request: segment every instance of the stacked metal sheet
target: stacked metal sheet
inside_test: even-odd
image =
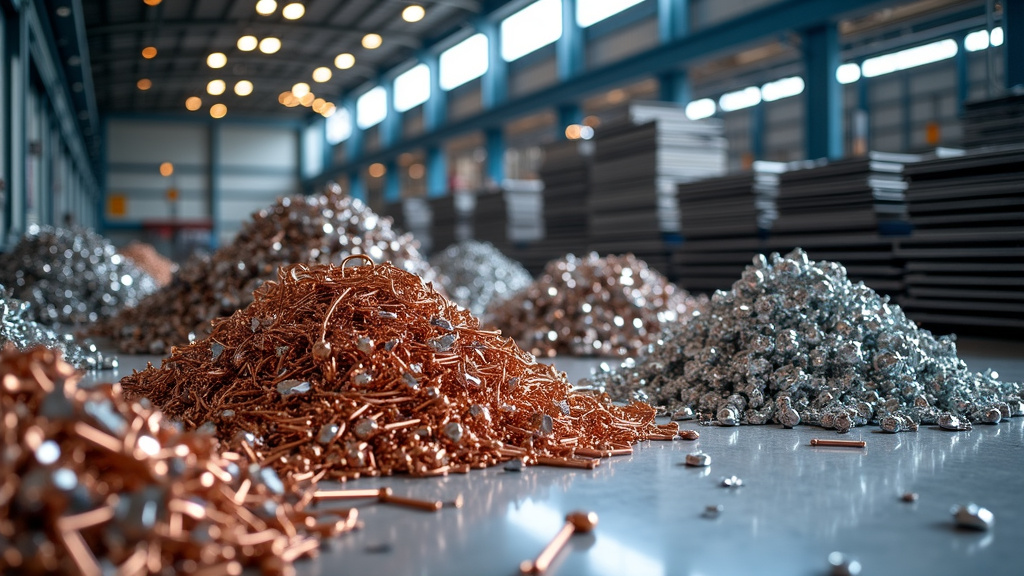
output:
[[[913,319],[934,325],[953,326],[960,332],[982,329],[987,333],[994,328],[1017,330],[1024,328],[1024,146],[981,149],[959,157],[930,160],[908,167],[909,188],[907,194],[910,218],[915,228],[913,236],[898,242],[896,255],[905,259],[907,292],[901,303]]]
[[[774,162],[755,162],[751,172],[678,185],[678,193],[684,242],[673,255],[673,268],[678,282],[689,290],[711,292],[717,289],[728,289],[754,255],[763,252],[762,242],[776,216],[775,199],[778,193],[779,176],[786,169],[786,164]]]
[[[435,247],[439,250],[444,248],[443,244],[439,246],[434,244],[431,235],[432,212],[427,198],[417,197],[403,199],[401,207],[403,229],[419,240],[424,253],[430,253]]]
[[[681,108],[673,104],[636,102],[625,106],[617,117],[601,127],[597,135],[588,206],[589,248],[603,254],[632,252],[660,271],[667,272],[669,267],[669,249],[666,243],[678,238],[680,223],[676,189],[677,184],[726,174],[727,141],[722,137],[722,124],[716,120],[691,121]]]
[[[456,242],[472,238],[472,224],[473,206],[475,197],[471,194],[452,194],[427,200],[430,212],[432,216],[430,230],[432,245],[436,250],[440,250],[447,246]]]
[[[508,212],[504,194],[499,191],[484,191],[477,194],[475,208],[472,216],[474,232],[474,239],[483,242],[487,242],[491,244],[507,256],[512,246],[508,236]]]
[[[588,243],[587,212],[586,208],[589,191],[590,166],[594,145],[593,141],[577,140],[564,140],[544,146],[544,159],[539,171],[544,183],[543,202],[543,213],[545,232],[543,244],[553,259],[569,253],[585,253]]]
[[[773,227],[773,233],[780,234],[871,232],[883,231],[889,233],[907,232],[906,217],[904,165],[921,160],[917,155],[870,152],[867,156],[830,162],[809,168],[789,171],[782,175],[777,203],[778,217]]]
[[[962,118],[964,135],[964,146],[970,148],[1005,144],[1024,143],[1024,94],[1015,94],[993,99],[966,103]]]

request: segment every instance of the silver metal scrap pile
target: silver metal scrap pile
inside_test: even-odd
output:
[[[157,286],[152,277],[120,255],[110,241],[91,230],[79,228],[61,228],[33,225],[9,253],[0,254],[0,284],[6,285],[12,292],[14,297],[32,304],[28,312],[34,320],[48,324],[85,324],[112,316],[124,308],[136,305],[142,298],[156,290]]]
[[[430,262],[440,276],[440,282],[453,301],[467,308],[476,316],[482,315],[491,303],[507,299],[517,292],[527,287],[534,279],[522,265],[506,256],[490,243],[471,240],[466,240],[449,246],[441,252],[431,257]]]
[[[624,356],[635,353],[654,340],[665,325],[683,322],[699,302],[632,254],[601,256],[591,253],[582,258],[571,254],[547,264],[541,276],[526,289],[488,310],[487,320],[525,349],[538,356],[565,354],[580,356]]]
[[[52,329],[33,320],[32,304],[13,298],[5,287],[0,283],[0,350],[9,344],[21,351],[40,346],[60,351],[67,362],[78,370],[96,370],[117,368],[118,364],[117,357],[101,353],[95,344],[87,339],[78,340],[70,334],[59,334]]]
[[[1021,383],[1001,382],[995,372],[972,373],[957,355],[954,336],[937,337],[917,327],[900,308],[861,283],[851,284],[842,265],[828,261],[812,262],[799,248],[786,255],[757,256],[729,291],[716,291],[708,309],[696,312],[687,324],[669,330],[638,359],[625,361],[617,370],[604,367],[588,382],[618,399],[643,399],[667,409],[678,419],[697,417],[723,425],[780,423],[789,428],[801,422],[845,432],[854,427],[876,422],[886,433],[917,429],[919,424],[937,424],[945,429],[966,430],[973,422],[998,423],[1001,419],[1024,414]]]
[[[254,290],[266,281],[276,278],[278,267],[296,263],[340,264],[349,254],[366,254],[378,262],[390,261],[397,267],[418,275],[426,281],[436,281],[436,275],[418,249],[418,243],[408,234],[401,235],[392,229],[390,218],[379,217],[360,200],[348,197],[335,184],[319,195],[282,197],[272,206],[256,213],[245,223],[233,242],[209,256],[195,256],[183,265],[171,283],[139,304],[97,327],[97,332],[115,339],[122,352],[164,354],[174,345],[183,345],[209,334],[211,319],[229,316],[252,302]]]

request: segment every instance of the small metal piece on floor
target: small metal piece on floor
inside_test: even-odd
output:
[[[705,467],[711,465],[711,460],[710,456],[702,452],[697,452],[686,455],[685,462],[686,466],[699,467]]]
[[[392,544],[388,542],[381,542],[379,543],[369,544],[364,548],[365,552],[372,554],[381,554],[390,553],[393,548]]]
[[[444,507],[456,508],[457,509],[462,508],[464,504],[464,498],[460,493],[454,500],[450,501],[444,503]]]
[[[829,554],[828,561],[831,567],[830,576],[857,576],[861,571],[862,565],[856,560],[851,558],[840,552],[836,551]]]
[[[954,507],[951,511],[958,527],[982,531],[990,530],[994,523],[994,516],[992,512],[985,508],[973,503]]]
[[[524,466],[523,460],[518,458],[509,461],[504,465],[503,470],[511,472],[521,472]]]
[[[548,569],[555,558],[574,533],[586,533],[591,531],[598,525],[598,517],[595,512],[575,511],[566,516],[566,523],[545,548],[541,552],[535,560],[525,560],[520,565],[520,572],[524,574],[542,574]]]
[[[901,497],[901,501],[911,503],[917,501],[919,497],[918,493],[912,492],[905,492]]]
[[[687,406],[680,409],[673,413],[671,417],[672,420],[691,420],[695,418],[695,414],[692,408]]]
[[[743,486],[743,480],[738,477],[734,475],[729,477],[725,477],[721,479],[721,486],[728,488],[737,488]]]
[[[811,446],[847,447],[857,447],[861,448],[866,446],[866,441],[840,440],[818,439],[813,439],[809,442]]]
[[[706,518],[712,519],[716,518],[723,512],[724,508],[722,505],[707,505],[701,515]]]
[[[695,430],[687,429],[683,429],[678,432],[677,438],[684,440],[691,441],[697,440],[699,437],[699,432]]]

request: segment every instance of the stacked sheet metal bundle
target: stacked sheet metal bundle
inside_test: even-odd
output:
[[[1024,143],[1024,94],[1016,94],[993,99],[966,103],[964,113],[962,117],[964,134],[963,138],[965,148],[1020,143]]]
[[[910,217],[915,229],[912,237],[898,241],[896,255],[906,260],[907,295],[901,301],[911,317],[921,322],[954,327],[959,331],[1024,328],[1024,146],[980,150],[957,158],[944,158],[926,161],[908,168],[909,188],[907,193]]]
[[[472,194],[457,193],[426,200],[432,216],[430,230],[432,245],[439,250],[456,242],[472,238],[472,219],[474,198]]]
[[[717,289],[728,289],[753,256],[764,249],[761,240],[767,233],[776,215],[775,201],[778,191],[779,176],[786,168],[785,163],[767,162],[756,162],[750,172],[678,185],[678,192],[684,242],[673,256],[674,272],[680,284],[689,290],[712,292]]]
[[[907,186],[904,174],[906,166],[922,159],[916,155],[870,152],[866,157],[841,160],[787,172],[781,176],[777,205],[778,213],[767,246],[768,250],[784,252],[799,247],[804,249],[813,260],[843,261],[851,280],[864,282],[873,289],[895,296],[903,290],[902,266],[893,256],[893,238],[910,233],[906,212],[905,190]]]
[[[472,217],[474,232],[473,238],[481,242],[487,242],[491,244],[503,253],[508,254],[510,250],[511,244],[508,235],[508,211],[504,194],[499,191],[481,191],[476,196],[476,202]]]
[[[672,104],[660,103],[632,103],[623,108],[619,117],[602,126],[598,131],[588,204],[590,249],[605,254],[632,252],[658,270],[665,271],[669,268],[669,252],[665,241],[678,238],[680,223],[676,184],[725,174],[727,141],[722,137],[722,124],[716,120],[689,121],[682,109]]]
[[[543,213],[545,232],[543,244],[550,254],[552,259],[570,253],[584,253],[588,242],[587,213],[585,208],[590,190],[590,163],[594,146],[592,141],[574,140],[562,140],[544,146],[544,159],[539,171],[544,183],[543,202]]]

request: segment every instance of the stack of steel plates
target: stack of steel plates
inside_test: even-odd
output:
[[[576,140],[564,140],[544,146],[544,159],[539,171],[544,183],[543,201],[544,237],[542,244],[552,259],[571,253],[581,254],[586,252],[588,243],[587,212],[586,208],[589,191],[589,174],[594,145],[592,141]]]
[[[855,232],[907,232],[905,195],[906,183],[903,174],[905,165],[922,159],[917,155],[870,152],[867,156],[830,162],[809,168],[789,171],[782,175],[777,203],[778,217],[773,226],[773,234],[829,234]]]
[[[505,196],[501,191],[480,191],[476,196],[476,204],[472,216],[474,232],[474,239],[483,242],[488,242],[502,252],[508,255],[511,245],[508,235],[508,213]]]
[[[722,123],[716,120],[691,121],[681,108],[667,103],[631,103],[623,108],[617,119],[613,119],[599,129],[591,175],[590,195],[588,199],[588,224],[589,248],[603,254],[633,253],[661,272],[669,273],[669,243],[679,235],[680,221],[676,188],[677,184],[726,174],[727,141],[722,137]]]
[[[458,193],[427,200],[432,215],[431,228],[431,235],[434,251],[442,250],[446,247],[456,242],[472,238],[472,222],[473,206],[475,198],[473,194]]]
[[[421,252],[428,255],[435,247],[439,250],[445,246],[435,246],[431,236],[432,215],[429,203],[425,197],[405,198],[401,204],[402,223],[405,230],[413,234],[421,242]]]
[[[1006,144],[1024,143],[1024,94],[1015,94],[994,99],[966,103],[964,113],[962,117],[964,146],[970,148]]]
[[[898,241],[896,255],[906,260],[906,295],[900,302],[914,320],[935,325],[958,327],[958,331],[1002,329],[1019,330],[1024,327],[1024,146],[1003,147],[973,151],[961,157],[930,160],[908,167],[909,188],[907,194],[910,218],[914,228],[914,236]]]
[[[678,283],[692,292],[711,292],[717,289],[728,289],[755,255],[763,251],[762,241],[776,216],[775,201],[778,191],[779,175],[786,169],[786,164],[774,162],[755,162],[751,172],[678,185],[679,203],[684,241],[673,256],[673,271]]]

